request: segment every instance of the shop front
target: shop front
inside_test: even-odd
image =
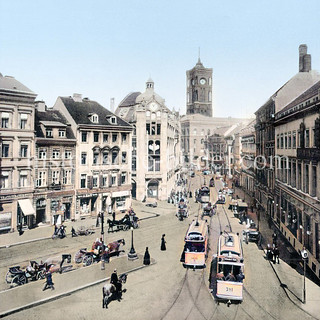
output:
[[[20,199],[22,200],[18,200],[17,219],[17,223],[18,229],[27,228],[32,228],[35,226],[36,216],[36,212],[34,208],[33,207],[31,199]]]
[[[43,223],[47,222],[46,221],[46,199],[44,198],[40,198],[36,200],[36,224]]]
[[[127,191],[123,191],[115,192],[112,193],[111,205],[114,211],[115,210],[117,212],[121,211],[125,211],[128,210],[131,205],[131,201],[130,192],[128,189]]]

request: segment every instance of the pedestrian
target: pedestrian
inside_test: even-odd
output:
[[[161,251],[165,251],[166,249],[166,248],[165,233],[164,235],[163,233],[161,240]]]
[[[100,216],[100,212],[97,216],[96,225],[96,227],[99,227],[99,221],[101,214]]]
[[[56,224],[54,224],[54,235],[57,235],[58,231],[58,228]]]
[[[274,230],[274,232],[272,236],[273,240],[273,244],[276,245],[277,243],[277,234]]]
[[[52,290],[56,289],[54,288],[54,284],[52,280],[52,274],[49,270],[46,274],[46,281],[45,285],[43,289],[43,291],[49,288],[53,289]]]
[[[73,237],[77,237],[78,236],[73,226],[71,230],[72,236]]]
[[[240,273],[236,275],[236,278],[237,282],[243,282],[244,278],[245,278],[244,274],[240,271]]]
[[[145,265],[150,265],[150,255],[148,249],[148,248],[147,246],[145,251],[143,263]]]
[[[279,265],[279,250],[277,246],[275,246],[273,250],[274,264],[278,263]]]
[[[113,221],[115,221],[115,211],[113,211],[112,214]]]

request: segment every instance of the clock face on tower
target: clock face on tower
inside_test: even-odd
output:
[[[149,104],[149,107],[150,111],[155,112],[158,108],[158,104],[154,102],[153,102]]]
[[[200,84],[203,85],[207,84],[206,83],[206,79],[205,78],[201,78],[200,80]]]

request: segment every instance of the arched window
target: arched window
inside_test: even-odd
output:
[[[196,127],[193,131],[193,135],[197,135],[197,130]]]

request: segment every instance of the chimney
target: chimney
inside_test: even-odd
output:
[[[115,98],[110,98],[110,111],[113,112],[114,112],[114,110]]]
[[[44,112],[47,111],[47,108],[44,101],[36,101],[35,104],[36,109],[40,112]]]
[[[76,102],[82,102],[82,94],[74,93],[73,96],[73,100]]]
[[[299,72],[309,72],[311,69],[311,55],[309,54],[307,54],[307,45],[305,44],[303,44],[299,46]]]

